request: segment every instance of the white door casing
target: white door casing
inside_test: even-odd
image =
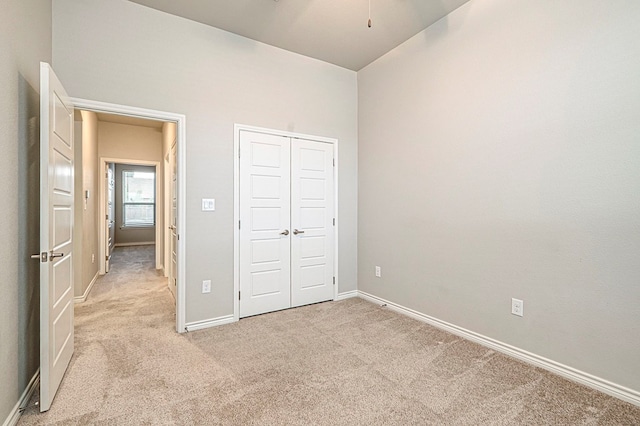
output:
[[[333,299],[334,295],[334,231],[333,227],[334,199],[333,144],[300,139],[291,139],[291,225],[292,229],[291,252],[291,306],[294,307]]]
[[[40,205],[40,248],[41,252],[40,283],[40,410],[44,412],[49,409],[71,359],[74,349],[73,296],[73,213],[74,209],[73,132],[73,105],[48,63],[41,63],[40,100],[41,104]]]
[[[240,216],[238,225],[240,236],[240,288],[239,292],[240,306],[239,316],[244,317],[284,309],[290,307],[290,204],[290,147],[289,138],[253,132],[240,132],[240,160],[242,173],[240,179]]]
[[[73,105],[78,109],[102,113],[115,114],[176,123],[176,139],[177,151],[176,155],[177,179],[177,188],[176,192],[177,208],[178,256],[176,314],[176,332],[181,333],[187,332],[186,311],[186,268],[182,267],[186,262],[187,250],[186,244],[187,240],[186,205],[186,157],[187,146],[186,129],[186,116],[182,114],[110,103],[78,98],[71,98]],[[104,203],[104,187],[100,185],[100,203]],[[104,244],[100,244],[100,250],[103,257]],[[156,228],[156,240],[160,240],[157,236],[161,229]],[[103,263],[101,262],[100,274],[104,272]],[[159,258],[157,250],[156,263],[161,264]],[[157,171],[160,163],[154,162]],[[104,210],[104,205],[100,204],[100,210]],[[104,222],[100,221],[100,227],[104,226]],[[100,162],[106,160],[101,157]],[[102,228],[100,235],[104,235]],[[115,161],[124,159],[111,159]]]
[[[170,175],[170,192],[169,196],[170,202],[170,210],[169,227],[168,227],[170,234],[170,259],[168,285],[171,292],[176,300],[177,282],[178,244],[177,219],[177,147],[175,141],[171,148],[169,165]]]

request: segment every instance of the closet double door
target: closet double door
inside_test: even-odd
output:
[[[240,134],[240,231],[239,246],[240,317],[244,317],[334,299],[334,231],[335,227],[334,202],[334,144],[242,130]]]

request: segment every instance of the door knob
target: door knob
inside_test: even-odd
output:
[[[32,259],[37,259],[41,261],[42,262],[47,262],[48,258],[48,256],[47,252],[43,252],[41,253],[33,254],[29,257]]]
[[[293,234],[296,235],[305,233],[305,231],[300,231],[296,229],[294,229]]]
[[[279,234],[281,235],[285,235],[285,236],[289,235],[289,231],[290,230],[286,229],[284,231]]]
[[[64,253],[56,253],[52,251],[51,251],[49,255],[49,259],[60,258],[64,256]]]

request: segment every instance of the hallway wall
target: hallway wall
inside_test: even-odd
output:
[[[96,113],[81,110],[80,114],[82,119],[75,133],[76,151],[76,175],[75,179],[76,187],[75,193],[77,198],[76,207],[74,242],[76,257],[76,265],[80,261],[81,268],[75,268],[77,272],[74,284],[74,297],[84,296],[87,289],[99,270],[99,222],[101,215],[99,211],[99,186],[102,181],[98,163],[98,125]],[[85,191],[89,191],[89,198],[85,200]]]

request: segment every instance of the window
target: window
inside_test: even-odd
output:
[[[155,172],[142,172],[126,170],[122,174],[123,180],[123,227],[142,227],[155,225]]]

